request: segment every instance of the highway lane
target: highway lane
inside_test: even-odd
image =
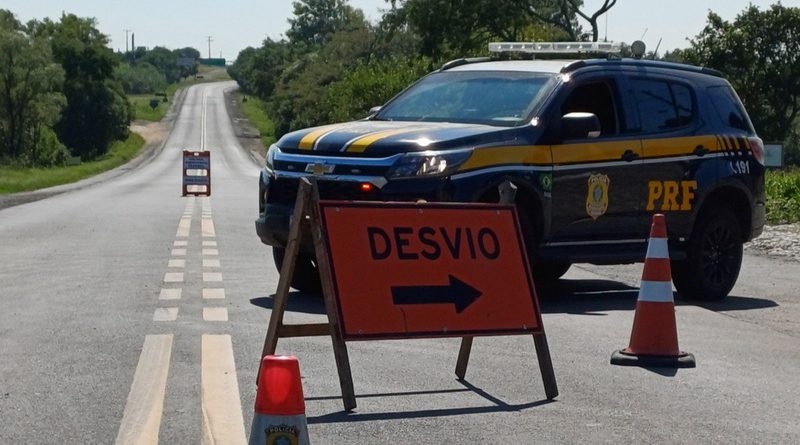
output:
[[[0,443],[124,443],[138,437],[141,443],[242,443],[250,427],[258,359],[277,277],[268,248],[261,245],[254,232],[258,167],[238,145],[225,110],[223,91],[233,83],[197,85],[189,90],[162,152],[142,168],[92,187],[0,211],[0,419]],[[329,338],[281,339],[277,351],[299,356],[313,443],[413,443],[670,442],[797,443],[800,439],[800,379],[796,371],[800,363],[797,264],[747,256],[743,277],[730,302],[704,306],[681,304],[676,308],[681,346],[697,356],[697,369],[668,372],[609,366],[610,353],[628,344],[640,266],[573,267],[560,287],[543,299],[544,320],[561,395],[553,403],[546,403],[530,337],[477,338],[465,382],[456,381],[453,371],[459,341],[453,339],[348,343],[359,407],[351,414],[343,413]],[[212,151],[212,197],[180,197],[181,149],[203,146]],[[293,294],[287,315],[288,322],[322,321],[323,308],[317,297]]]

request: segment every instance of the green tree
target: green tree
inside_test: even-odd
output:
[[[328,121],[339,122],[357,119],[367,116],[368,112],[372,107],[382,105],[409,85],[428,72],[429,62],[419,57],[389,57],[362,62],[348,71],[341,80],[332,83],[326,88],[322,108],[326,112]]]
[[[147,63],[153,66],[165,76],[167,83],[175,83],[181,79],[181,70],[177,65],[178,56],[172,51],[164,47],[157,46],[145,53],[138,61],[140,63]]]
[[[293,16],[289,20],[290,27],[286,34],[290,42],[312,48],[322,45],[329,41],[332,35],[339,31],[348,29],[362,27],[366,24],[362,11],[349,5],[347,0],[300,0],[292,3],[293,7]]]
[[[8,10],[0,10],[0,159],[6,157],[25,164],[48,164],[63,160],[65,153],[63,146],[55,137],[49,127],[57,120],[64,103],[64,96],[58,91],[63,80],[63,71],[58,64],[54,63],[48,42],[40,38],[32,38]]]
[[[736,89],[746,107],[759,135],[765,140],[784,141],[790,136],[800,113],[800,8],[784,6],[778,3],[763,11],[752,5],[745,9],[730,23],[713,12],[709,13],[706,26],[691,42],[691,48],[677,53],[671,53],[671,57],[680,56],[685,62],[715,68],[723,72]]]
[[[166,86],[165,76],[149,63],[144,62],[131,65],[124,63],[120,64],[115,70],[115,77],[120,83],[124,91],[128,94],[143,94],[154,93],[163,91]]]
[[[49,40],[54,58],[63,68],[65,75],[63,92],[67,100],[67,105],[55,127],[58,137],[74,154],[91,159],[106,153],[114,141],[124,139],[128,134],[128,125],[132,111],[122,88],[114,77],[114,69],[120,62],[108,46],[108,39],[96,28],[94,19],[78,17],[72,14],[64,14],[58,23],[47,19],[29,24],[34,35]]]
[[[273,93],[275,85],[286,65],[292,59],[288,43],[284,41],[274,41],[267,39],[259,49],[250,47],[240,52],[235,62],[228,70],[232,78],[236,80],[244,92],[255,95],[263,99],[269,98]]]

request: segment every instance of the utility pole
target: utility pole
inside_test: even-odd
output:
[[[211,42],[213,41],[212,36],[206,36],[208,44],[208,58],[211,59]]]
[[[129,39],[129,33],[133,30],[129,29],[123,29],[126,35],[125,41],[126,43],[126,55],[129,51],[128,47]]]

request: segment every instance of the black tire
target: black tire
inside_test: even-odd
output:
[[[723,208],[711,208],[703,211],[700,215],[687,245],[687,257],[683,260],[671,262],[673,282],[681,299],[704,301],[719,301],[727,296],[737,281],[741,266],[743,254],[743,238],[741,226],[730,210]]]
[[[298,291],[305,293],[321,294],[321,282],[315,259],[311,255],[300,252],[298,255],[291,286]],[[273,258],[278,271],[280,272],[285,254],[285,248],[273,247]]]
[[[557,281],[568,271],[571,266],[571,263],[542,263],[536,262],[532,265],[533,269],[532,273],[535,281],[539,282],[552,283]]]
[[[538,237],[538,231],[529,212],[531,210],[524,207],[517,203],[517,212],[520,224],[526,251],[531,266],[534,282],[538,285],[547,285],[556,283],[568,270],[571,266],[571,263],[557,263],[543,262],[536,254],[539,242]]]

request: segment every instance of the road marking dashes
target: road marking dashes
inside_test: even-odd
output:
[[[174,256],[185,256],[187,251],[187,249],[185,248],[174,248],[173,250],[172,248],[171,255]]]
[[[182,272],[167,272],[164,276],[164,282],[169,283],[174,283],[183,282],[184,280],[184,273]]]
[[[184,217],[180,219],[180,220],[177,232],[176,233],[176,237],[180,238],[184,238],[188,237],[190,232],[191,226],[191,217]]]
[[[208,240],[204,240],[203,242],[202,240],[202,246],[205,247],[217,247],[217,241]]]
[[[177,300],[181,298],[182,292],[182,288],[165,288],[160,290],[159,300]]]
[[[203,248],[202,251],[202,255],[205,256],[215,256],[219,255],[219,250],[214,248]]]
[[[126,404],[115,444],[122,445],[157,444],[162,414],[173,339],[173,335],[147,335],[145,339]]]
[[[223,307],[203,307],[203,319],[206,321],[228,321],[228,313],[227,308]]]
[[[156,322],[174,321],[177,319],[178,313],[179,308],[175,307],[169,307],[165,308],[156,308],[153,317],[153,321]]]
[[[202,237],[206,238],[207,237],[215,237],[215,229],[213,221],[211,218],[201,218],[201,229]]]
[[[222,273],[214,272],[203,272],[203,281],[206,282],[219,282],[223,281],[222,277]]]
[[[226,299],[224,288],[202,288],[202,299]]]
[[[185,264],[186,260],[184,259],[170,259],[168,262],[168,267],[173,268],[181,268],[185,267]]]
[[[203,259],[202,262],[203,267],[213,268],[217,268],[221,267],[221,264],[219,259]]]
[[[177,240],[173,242],[173,247],[186,247],[188,243],[188,241],[186,240]]]
[[[201,354],[201,376],[202,444],[215,445],[231,444],[242,445],[247,443],[244,427],[244,423],[235,366],[231,337],[227,335],[202,335]]]

